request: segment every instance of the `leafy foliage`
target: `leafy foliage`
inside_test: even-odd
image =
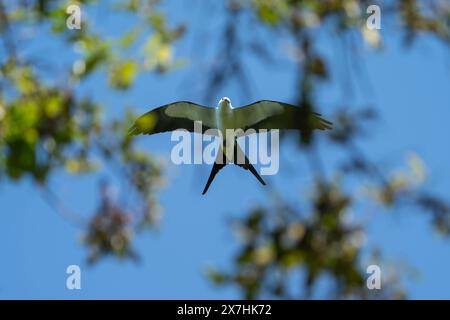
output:
[[[118,256],[129,256],[128,243],[131,239],[131,230],[154,225],[158,222],[160,214],[155,195],[162,181],[160,165],[148,154],[136,148],[126,133],[133,114],[128,113],[121,119],[104,120],[105,107],[99,102],[77,94],[77,87],[88,80],[89,75],[103,71],[107,73],[111,89],[124,90],[133,85],[139,71],[145,70],[159,72],[172,68],[172,56],[160,52],[170,50],[170,45],[183,33],[183,28],[168,29],[164,21],[164,17],[154,9],[158,1],[151,1],[147,4],[130,1],[127,5],[117,7],[113,10],[130,12],[135,15],[141,15],[144,21],[120,37],[116,42],[94,32],[87,19],[82,19],[83,25],[79,31],[74,32],[66,28],[66,8],[68,3],[64,1],[33,1],[20,3],[0,3],[2,39],[5,45],[0,67],[1,76],[0,107],[0,148],[2,152],[0,159],[0,176],[14,180],[30,177],[46,192],[50,192],[49,177],[60,169],[74,175],[93,173],[105,165],[115,167],[119,175],[137,196],[141,204],[131,212],[115,204],[112,210],[105,200],[89,225],[85,243],[91,248],[90,260],[94,261],[101,255],[111,253]],[[14,38],[28,27],[39,28],[48,22],[55,41],[60,39],[77,48],[80,56],[65,73],[69,83],[60,83],[48,80],[54,75],[50,67],[43,73],[40,63],[21,53],[22,48],[16,46],[16,42],[25,40]],[[153,32],[142,45],[141,55],[131,56],[125,59],[121,58],[148,28]],[[59,201],[52,192],[48,198],[57,208]],[[84,5],[95,5],[95,1],[87,1]],[[154,51],[148,50],[150,41]],[[161,39],[154,43],[153,38]]]

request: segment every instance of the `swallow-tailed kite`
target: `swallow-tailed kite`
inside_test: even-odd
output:
[[[308,111],[304,108],[285,103],[268,100],[263,100],[238,108],[233,108],[229,98],[225,97],[219,101],[217,108],[211,108],[186,101],[181,101],[164,105],[148,112],[138,118],[130,129],[130,135],[147,134],[152,134],[182,129],[194,132],[194,123],[198,121],[202,124],[202,133],[209,129],[219,129],[222,134],[223,141],[202,195],[206,193],[216,174],[228,163],[233,163],[249,171],[264,185],[266,185],[235,140],[242,134],[238,133],[233,135],[231,141],[225,132],[228,128],[233,130],[242,129],[244,133],[249,129],[259,130],[263,129],[270,130],[274,129],[289,130],[297,130],[303,132],[311,131],[315,129],[324,130],[331,129],[332,123],[322,118],[320,114]],[[245,159],[239,162],[238,159]]]

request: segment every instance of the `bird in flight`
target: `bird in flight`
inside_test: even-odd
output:
[[[286,103],[268,100],[263,100],[238,108],[233,107],[229,98],[225,97],[219,100],[217,108],[212,108],[186,101],[179,101],[161,106],[144,114],[137,119],[129,130],[130,135],[147,134],[152,134],[183,129],[194,132],[195,122],[201,122],[201,134],[210,129],[218,129],[222,134],[222,143],[202,194],[206,193],[216,174],[229,163],[235,164],[252,173],[261,184],[265,185],[264,181],[255,169],[235,140],[249,129],[253,129],[257,132],[262,129],[269,130],[296,130],[308,134],[315,129],[324,130],[331,129],[332,123],[322,118],[320,114],[306,110],[304,107],[299,107]],[[230,129],[236,133],[230,136],[225,134],[226,129]],[[238,161],[240,159],[245,161]]]

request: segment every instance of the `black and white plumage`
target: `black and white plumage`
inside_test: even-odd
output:
[[[322,118],[320,114],[286,103],[268,100],[263,100],[238,108],[233,108],[229,98],[225,97],[219,101],[217,108],[211,108],[186,101],[181,101],[164,105],[148,112],[138,118],[130,129],[130,135],[147,134],[152,134],[182,129],[194,132],[194,124],[197,120],[202,123],[202,133],[209,129],[219,129],[223,134],[224,140],[212,169],[210,176],[203,192],[205,194],[218,171],[231,162],[251,171],[261,183],[265,184],[236,142],[239,133],[229,139],[225,133],[226,129],[241,129],[245,132],[249,129],[253,129],[257,132],[262,129],[271,130],[275,129],[284,130],[297,130],[303,133],[317,129],[322,130],[331,129],[332,123]],[[238,155],[244,158],[245,162],[241,164],[237,163]]]

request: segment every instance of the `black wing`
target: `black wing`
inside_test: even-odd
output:
[[[302,107],[298,107],[290,104],[268,100],[262,100],[252,104],[235,109],[234,123],[235,129],[241,128],[245,131],[250,128],[255,130],[264,129],[270,130],[273,129],[290,129],[304,131],[310,131],[314,129],[325,130],[332,128],[332,123],[326,120],[318,113],[312,112]]]
[[[132,126],[129,132],[132,135],[145,134],[152,134],[182,129],[194,132],[194,122],[201,122],[202,126],[202,133],[209,129],[216,129],[215,109],[207,107],[186,101],[179,101],[159,107],[146,113],[138,118]]]

